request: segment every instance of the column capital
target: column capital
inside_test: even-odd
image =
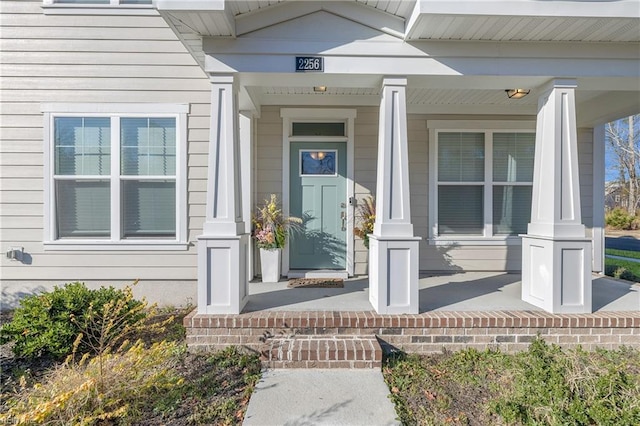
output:
[[[226,73],[222,74],[214,73],[210,73],[209,76],[210,83],[215,84],[237,84],[238,82],[237,74],[228,74]]]
[[[389,86],[407,86],[407,77],[403,76],[384,76],[382,82],[382,87]]]
[[[561,79],[553,79],[546,83],[542,88],[542,93],[547,93],[555,89],[574,89],[578,86],[576,79]]]

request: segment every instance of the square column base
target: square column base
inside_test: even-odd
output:
[[[198,238],[198,300],[197,313],[202,314],[239,314],[248,300],[247,257],[249,237],[248,234],[226,237],[202,236]]]
[[[378,237],[369,235],[369,300],[378,314],[417,314],[419,310],[419,293],[418,286],[419,264],[418,254],[420,238],[415,237],[398,239]]]
[[[522,235],[522,242],[522,300],[552,313],[592,313],[591,240],[584,238],[556,238],[528,235]]]

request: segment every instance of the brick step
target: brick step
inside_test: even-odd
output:
[[[264,365],[269,368],[380,368],[382,364],[382,349],[375,336],[351,336],[323,337],[303,335],[299,336],[272,338],[263,344],[261,351],[261,358]]]

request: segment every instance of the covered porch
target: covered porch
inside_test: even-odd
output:
[[[368,258],[367,303],[380,315],[419,314],[439,305],[421,275],[421,271],[480,270],[523,271],[518,313],[533,306],[554,313],[590,313],[594,307],[591,273],[603,270],[603,235],[604,123],[638,109],[637,67],[639,59],[632,43],[602,43],[638,40],[630,30],[629,5],[617,3],[607,10],[607,32],[594,19],[603,11],[589,8],[579,18],[571,15],[572,10],[543,5],[542,19],[516,7],[505,8],[489,2],[469,11],[451,2],[406,2],[406,7],[383,11],[372,2],[261,2],[245,11],[235,2],[157,0],[153,3],[211,79],[211,108],[205,217],[198,243],[198,316],[240,314],[270,294],[253,294],[249,281],[258,273],[250,236],[252,211],[268,192],[281,195],[285,215],[293,211],[293,180],[299,178],[293,144],[331,142],[345,148],[330,147],[338,158],[348,157],[343,171],[333,171],[347,183],[334,205],[333,224],[342,222],[344,262],[334,272],[353,277]],[[520,154],[532,161],[523,177],[510,165],[502,178],[493,168],[494,133],[510,132],[509,137],[535,133],[535,154]],[[374,194],[378,208],[368,254],[352,234],[357,201]],[[479,145],[458,150],[456,178],[440,173],[449,163],[439,134],[451,135],[476,132]],[[295,133],[296,123],[343,123],[338,135]],[[499,215],[514,217],[516,208],[527,211],[525,226],[511,227],[501,234]],[[502,206],[492,201],[502,197],[495,191],[531,193],[525,202]],[[576,48],[573,32],[553,30],[566,26],[594,29]],[[471,219],[466,215],[456,222],[446,216],[467,209],[479,213]],[[466,249],[466,259],[448,258],[448,250]],[[283,272],[290,273],[291,252],[284,249]],[[433,31],[442,16],[448,36]],[[528,97],[516,100],[514,89],[521,89]],[[447,283],[452,292],[463,291],[463,286]],[[504,24],[505,32],[492,32],[498,22]],[[482,283],[468,290],[482,294]],[[473,175],[463,170],[477,164]],[[472,34],[465,30],[470,24],[477,28]],[[517,163],[514,153],[508,164]]]
[[[434,312],[522,311],[545,312],[541,309],[521,299],[522,275],[515,273],[487,272],[457,272],[459,273],[435,274],[421,273],[418,281],[419,297],[419,313]],[[365,312],[373,309],[369,301],[369,287],[368,276],[346,279],[343,288],[287,288],[287,279],[276,283],[263,283],[258,279],[249,283],[249,299],[242,312],[247,313],[263,311],[326,311]],[[613,279],[600,275],[593,275],[592,309],[593,313],[616,312],[640,312],[640,285]]]

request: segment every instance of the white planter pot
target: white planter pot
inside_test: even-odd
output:
[[[262,282],[278,282],[280,278],[281,274],[281,249],[274,249],[270,250],[261,248],[260,251],[261,268],[262,276]]]

